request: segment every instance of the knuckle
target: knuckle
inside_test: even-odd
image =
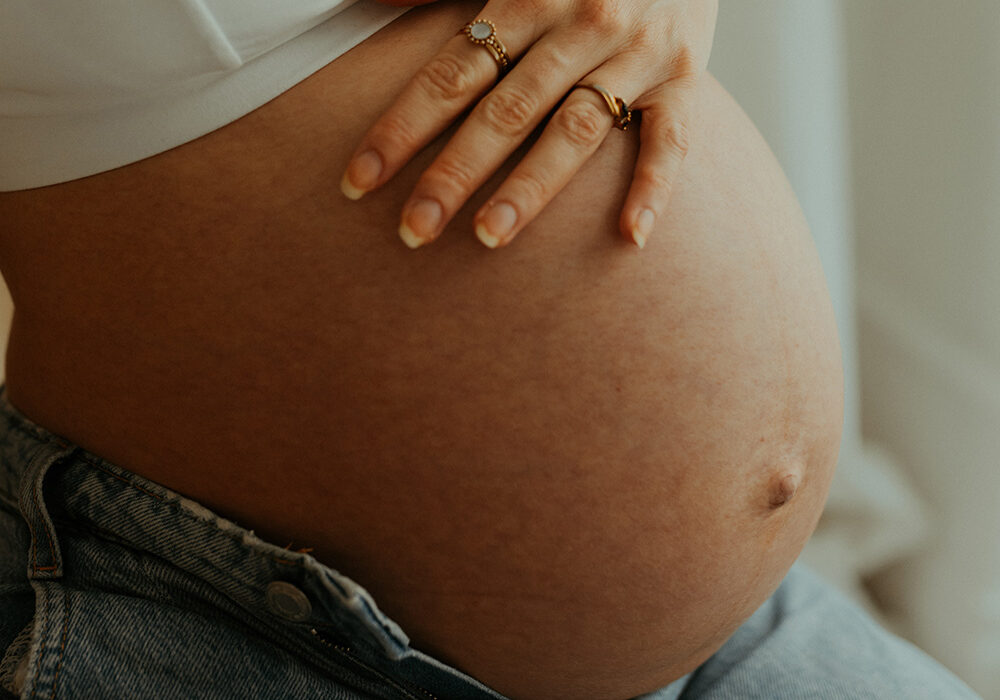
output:
[[[468,94],[472,89],[474,80],[471,71],[471,66],[453,56],[447,55],[438,55],[433,58],[418,71],[417,79],[424,90],[434,99],[452,101]]]
[[[657,37],[652,28],[648,25],[641,25],[634,33],[632,39],[625,50],[635,56],[643,56],[647,55],[655,50],[658,44]]]
[[[660,129],[660,135],[668,147],[677,152],[682,156],[687,153],[690,145],[690,131],[686,122],[679,119],[670,119],[665,122]]]
[[[492,129],[505,136],[521,136],[530,129],[535,111],[535,102],[524,91],[507,89],[496,89],[485,96],[480,102],[478,108],[480,115]]]
[[[686,46],[681,46],[672,57],[670,64],[671,82],[679,82],[692,87],[698,75],[698,67],[697,60],[692,50]]]
[[[544,64],[547,68],[545,75],[534,78],[536,84],[532,86],[540,90],[545,89],[544,81],[552,76],[563,75],[568,75],[577,69],[574,65],[575,57],[571,48],[556,44],[545,46],[542,55]]]
[[[533,206],[536,206],[547,201],[551,198],[551,188],[542,175],[532,172],[526,171],[511,176],[510,183],[515,190],[519,193],[519,197]]]
[[[418,138],[412,127],[401,114],[385,114],[370,134],[370,140],[381,145],[381,150],[388,153],[399,152],[408,152],[417,146]]]
[[[551,4],[546,0],[513,0],[511,8],[511,15],[522,17],[537,17],[547,10],[552,10],[547,6]]]
[[[584,29],[600,35],[617,35],[622,33],[626,30],[627,20],[627,14],[619,0],[593,0],[584,4],[579,12],[578,20]]]
[[[451,159],[443,159],[433,164],[426,172],[421,179],[421,189],[430,190],[442,194],[447,193],[458,196],[464,193],[471,193],[476,187],[476,176],[469,164]]]
[[[646,189],[651,191],[666,192],[670,191],[672,184],[672,179],[667,172],[650,166],[638,168],[634,175],[634,180],[639,183]]]
[[[554,115],[553,120],[556,125],[563,133],[565,138],[575,146],[587,150],[595,148],[600,144],[607,132],[609,127],[608,114],[590,101],[585,99],[579,99],[566,104]]]

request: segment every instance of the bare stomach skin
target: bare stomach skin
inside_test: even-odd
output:
[[[456,2],[414,10],[279,98],[223,129],[145,161],[75,182],[0,196],[0,261],[16,306],[7,362],[9,397],[28,416],[90,450],[182,493],[278,543],[313,548],[316,557],[362,584],[420,647],[513,697],[626,698],[667,684],[708,657],[777,585],[819,518],[836,457],[842,412],[839,350],[823,278],[800,210],[769,149],[737,105],[710,75],[702,83],[688,156],[667,214],[641,252],[617,234],[617,218],[637,149],[637,134],[615,132],[557,200],[507,248],[490,252],[474,238],[471,215],[500,180],[495,178],[434,244],[412,252],[397,238],[398,211],[421,171],[445,142],[439,139],[388,186],[356,203],[341,197],[337,181],[356,142],[416,68],[479,9],[476,3]]]

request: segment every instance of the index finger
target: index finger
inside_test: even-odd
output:
[[[474,44],[464,35],[459,34],[448,41],[437,55],[419,69],[396,100],[368,131],[352,156],[341,181],[341,189],[348,198],[357,199],[390,179],[415,155],[445,129],[466,109],[493,86],[498,77],[498,67],[489,50]],[[533,40],[531,23],[522,23],[517,31],[504,31],[504,40],[509,55],[519,55]]]

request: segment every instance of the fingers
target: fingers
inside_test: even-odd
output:
[[[608,105],[600,96],[588,90],[575,89],[553,116],[537,143],[475,217],[476,236],[490,249],[506,245],[547,205],[597,149],[612,128],[613,118]],[[657,220],[666,210],[672,190],[689,147],[688,133],[696,81],[693,73],[681,73],[641,101],[649,106],[642,110],[641,143],[633,178],[621,218],[621,231],[640,248],[644,247]],[[612,61],[579,82],[586,84],[620,85],[627,103],[628,91],[636,88],[624,82],[623,76],[637,74],[621,64]]]
[[[468,106],[482,96],[467,119],[420,179],[403,208],[399,235],[412,249],[433,240],[467,200],[520,145],[571,87],[575,76],[586,74],[613,47],[596,42],[593,33],[551,31],[548,20],[536,17],[536,23],[548,32],[542,41],[533,36],[530,24],[520,17],[515,21],[496,20],[496,37],[504,43],[511,57],[517,56],[520,46],[532,46],[511,72],[488,93],[497,76],[497,52],[471,42],[465,35],[454,36],[440,53],[419,71],[398,99],[367,133],[348,165],[340,186],[345,195],[355,200],[391,178],[411,158],[456,119]],[[508,33],[507,27],[528,27],[520,35]]]
[[[446,224],[473,194],[523,142],[563,96],[569,87],[566,83],[568,76],[584,74],[589,68],[585,54],[553,48],[558,45],[566,46],[568,42],[554,39],[537,43],[509,75],[480,101],[446,146],[419,179],[410,198],[403,208],[400,235],[411,248],[423,245],[437,237]],[[588,144],[595,148],[599,139]]]
[[[499,168],[561,99],[566,98],[528,154],[475,217],[477,237],[490,248],[506,245],[547,205],[595,151],[612,128],[615,104],[587,90],[571,90],[577,82],[603,84],[625,101],[639,94],[632,108],[642,112],[639,155],[620,221],[621,232],[641,249],[666,207],[688,147],[687,134],[697,75],[704,69],[701,53],[683,40],[692,32],[683,13],[673,16],[653,15],[653,22],[637,23],[621,12],[609,13],[607,2],[580,3],[593,11],[555,21],[539,12],[510,13],[532,0],[493,0],[483,11],[497,7],[494,32],[482,46],[463,34],[453,37],[433,59],[420,69],[390,109],[372,126],[353,155],[340,185],[345,195],[355,200],[384,183],[475,102],[472,112],[421,177],[403,208],[399,234],[412,249],[433,241],[476,190]],[[507,57],[495,40],[502,41],[511,60],[521,58],[508,75],[496,84],[498,66]],[[649,59],[667,51],[667,61],[662,70],[650,70]],[[554,4],[535,4],[551,10]]]
[[[474,101],[486,92],[497,81],[497,66],[488,49],[473,44],[463,35],[457,35],[449,40],[438,54],[420,68],[394,103],[367,132],[350,160],[341,182],[342,192],[351,199],[357,199],[388,180],[419,151],[448,126]],[[512,23],[521,33],[505,32],[503,38],[509,51],[526,47],[535,39],[529,22]]]
[[[640,135],[640,146],[633,177],[620,220],[621,231],[641,249],[645,246],[656,221],[665,211],[675,182],[689,147],[689,128],[696,81],[686,76],[676,78],[660,86],[642,112]]]
[[[508,244],[555,196],[598,148],[612,128],[613,119],[606,104],[600,96],[588,90],[577,89],[572,91],[552,117],[539,139],[491,198],[475,216],[475,232],[480,241],[489,248],[496,248]],[[597,82],[596,73],[582,82]]]

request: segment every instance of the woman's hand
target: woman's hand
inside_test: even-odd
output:
[[[476,236],[491,248],[505,245],[539,213],[597,148],[614,125],[611,110],[601,95],[590,89],[573,89],[577,83],[601,85],[641,114],[640,151],[620,222],[622,232],[642,248],[665,205],[687,149],[687,132],[696,85],[708,62],[717,12],[717,0],[490,0],[477,17],[492,21],[514,67],[499,81],[496,53],[460,34],[448,41],[434,58],[421,68],[391,107],[368,131],[349,163],[340,187],[353,200],[385,183],[475,101],[479,103],[420,179],[403,211],[399,235],[412,249],[434,240],[459,209],[561,100],[539,139],[475,217]],[[395,4],[424,4],[405,0],[387,0]]]

